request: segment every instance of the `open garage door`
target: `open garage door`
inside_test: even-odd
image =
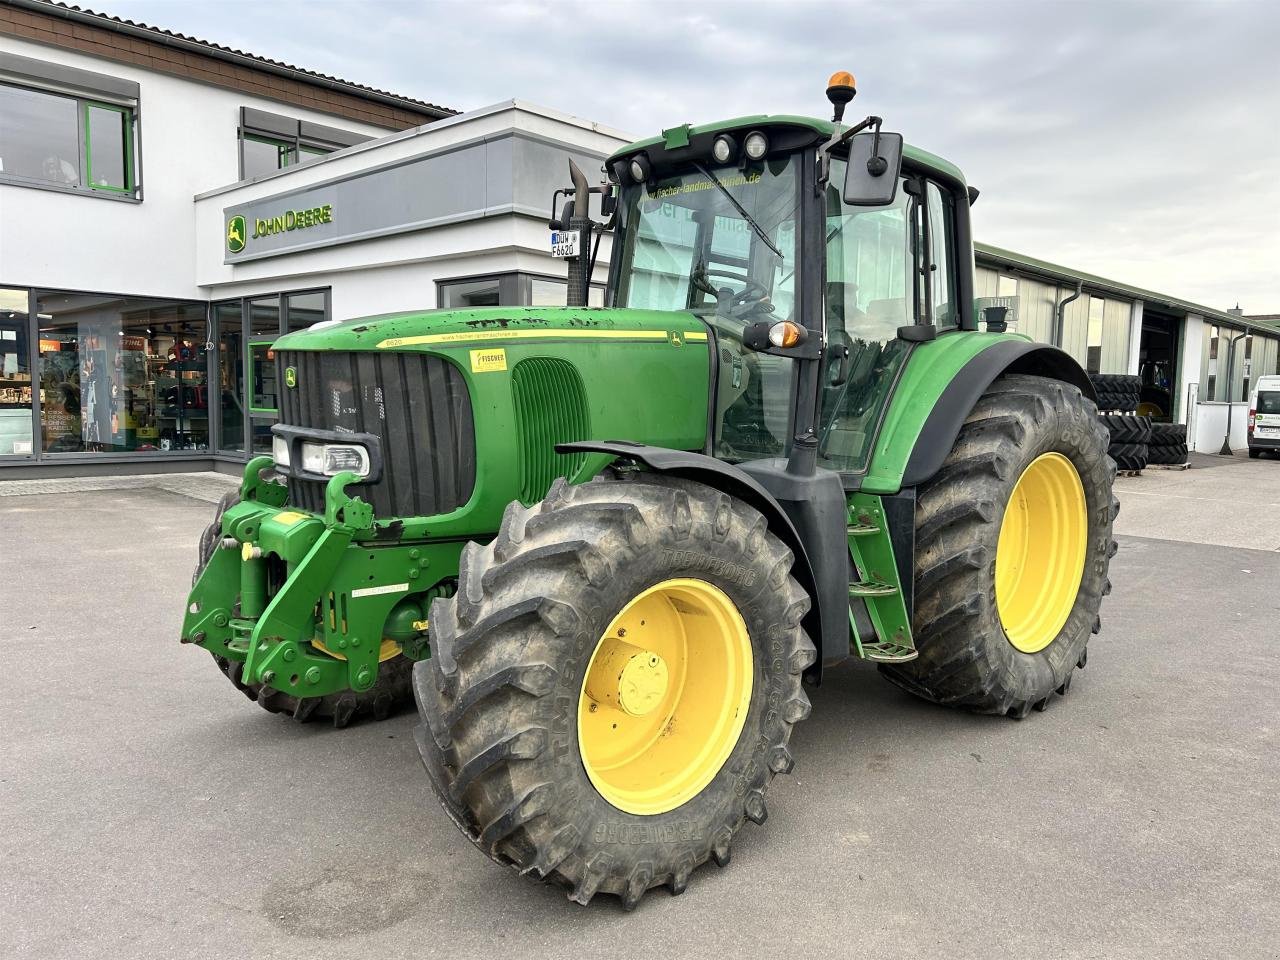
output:
[[[1144,310],[1139,345],[1139,372],[1142,382],[1140,397],[1139,413],[1151,416],[1156,422],[1172,422],[1177,420],[1180,398],[1178,394],[1179,348],[1183,318],[1154,311],[1148,305]]]

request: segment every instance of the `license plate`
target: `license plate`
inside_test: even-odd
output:
[[[556,258],[576,257],[580,255],[580,246],[581,234],[577,231],[556,231],[551,233],[551,255]]]
[[[1260,426],[1255,426],[1255,435],[1263,437],[1280,437],[1280,427]]]

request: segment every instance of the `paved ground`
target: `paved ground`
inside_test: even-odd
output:
[[[586,910],[483,859],[456,831],[432,799],[413,747],[411,715],[338,733],[264,714],[231,688],[202,653],[175,642],[196,536],[210,505],[155,486],[11,496],[0,501],[0,635],[4,746],[0,758],[0,956],[29,958],[188,958],[577,957],[585,950],[621,957],[824,955],[891,957],[1263,958],[1277,956],[1280,843],[1280,667],[1276,647],[1280,614],[1280,461],[1240,462],[1184,473],[1121,480],[1123,534],[1103,631],[1068,696],[1022,722],[960,715],[911,700],[861,665],[838,669],[814,696],[815,713],[795,734],[796,775],[774,782],[767,825],[743,829],[729,869],[703,868],[680,899],[655,891],[630,915],[603,897]],[[1225,500],[1226,491],[1249,491],[1265,509]]]

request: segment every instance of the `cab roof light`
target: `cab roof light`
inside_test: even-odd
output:
[[[720,134],[715,139],[712,146],[712,155],[717,164],[729,164],[736,158],[738,151],[738,146],[735,140],[727,134]]]
[[[751,161],[758,161],[764,158],[768,152],[769,146],[769,139],[763,131],[756,130],[748,133],[744,140],[744,152]]]
[[[652,166],[646,153],[640,153],[631,158],[629,166],[629,173],[634,182],[639,183],[644,183],[648,181],[652,171]]]

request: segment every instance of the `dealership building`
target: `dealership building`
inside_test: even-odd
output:
[[[464,113],[155,28],[44,0],[0,0],[0,479],[95,472],[236,471],[249,456],[269,450],[277,387],[271,346],[278,335],[321,321],[410,309],[565,303],[565,264],[550,256],[547,225],[553,191],[567,185],[569,158],[593,175],[604,158],[632,137],[606,127],[516,100]],[[1279,331],[1243,317],[979,244],[975,291],[987,304],[1008,306],[1013,329],[1063,347],[1092,371],[1140,373],[1154,405],[1167,417],[1189,423],[1192,446],[1207,450],[1221,445],[1228,403],[1241,404],[1253,379],[1277,371]],[[605,238],[591,298],[602,303],[609,246]],[[1245,416],[1232,420],[1242,446]]]

